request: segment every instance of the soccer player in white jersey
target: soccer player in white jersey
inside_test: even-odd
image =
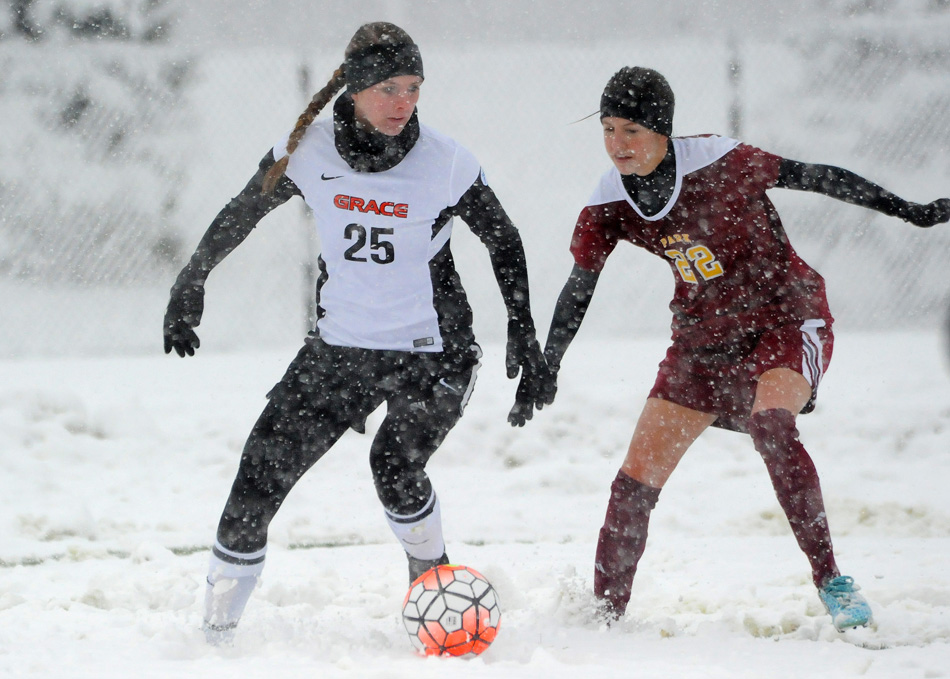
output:
[[[302,196],[313,213],[321,247],[316,327],[279,382],[245,444],[238,472],[219,523],[207,580],[204,632],[211,643],[229,642],[264,565],[268,525],[296,481],[321,458],[348,428],[361,429],[367,416],[385,402],[388,411],[371,446],[370,465],[388,523],[408,554],[410,582],[433,565],[447,562],[438,501],[424,465],[460,417],[472,391],[481,353],[473,335],[471,310],[452,260],[450,240],[453,217],[461,217],[486,246],[508,313],[507,374],[512,379],[521,371],[518,403],[508,417],[517,426],[553,394],[530,312],[526,264],[520,236],[485,179],[476,157],[453,140],[419,123],[416,108],[424,75],[418,45],[399,27],[382,22],[362,25],[346,48],[344,62],[314,97],[292,131],[268,152],[247,187],[218,214],[173,286],[164,322],[165,351],[191,356],[200,344],[194,330],[202,317],[205,280],[214,266],[239,245],[266,214],[294,196]],[[335,100],[332,118],[314,119],[345,85],[346,91]]]

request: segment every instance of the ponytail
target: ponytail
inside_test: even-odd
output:
[[[299,117],[290,135],[286,145],[286,154],[269,169],[264,178],[261,190],[262,194],[272,194],[279,179],[285,175],[290,155],[294,152],[309,126],[330,101],[346,84],[342,65],[334,71],[334,72],[327,84],[314,95],[307,107]]]

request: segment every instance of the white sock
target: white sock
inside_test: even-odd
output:
[[[220,629],[228,629],[236,626],[252,593],[259,581],[264,565],[265,548],[250,554],[242,554],[228,550],[216,542],[210,558],[205,600],[205,626]]]
[[[431,560],[440,558],[445,551],[445,546],[442,531],[440,504],[434,491],[425,507],[415,514],[408,516],[397,515],[386,511],[386,517],[391,529],[407,553],[415,558],[423,560]]]

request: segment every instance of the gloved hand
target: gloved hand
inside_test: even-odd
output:
[[[174,349],[180,357],[193,356],[196,350],[200,345],[200,341],[193,329],[200,324],[204,303],[204,289],[201,283],[187,283],[183,285],[176,284],[171,290],[171,294],[164,318],[164,350],[167,355]]]
[[[556,390],[556,377],[548,368],[533,329],[527,330],[517,320],[509,320],[506,357],[507,376],[511,379],[517,376],[520,368],[522,376],[517,389],[515,402],[508,415],[508,421],[512,426],[523,427],[527,420],[532,419],[534,408],[540,409],[553,402]]]
[[[937,224],[944,223],[950,221],[950,198],[942,198],[927,204],[908,203],[905,208],[901,211],[900,217],[906,221],[920,227],[931,227]]]
[[[515,402],[508,414],[508,421],[512,426],[520,427],[533,418],[533,409],[541,410],[544,405],[549,405],[553,402],[556,391],[556,375],[545,366],[541,366],[538,372],[530,372],[526,369],[523,373],[516,392]]]

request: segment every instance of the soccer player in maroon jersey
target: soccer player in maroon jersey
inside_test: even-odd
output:
[[[685,138],[672,137],[674,94],[664,77],[651,69],[623,68],[612,77],[602,94],[600,112],[606,150],[613,163],[578,218],[570,247],[576,263],[558,299],[544,353],[554,375],[583,319],[605,261],[620,240],[629,241],[668,261],[674,275],[672,340],[635,429],[626,457],[612,485],[606,516],[597,544],[594,587],[609,620],[622,616],[629,600],[634,575],[645,545],[649,517],[664,484],[692,442],[710,425],[747,433],[764,460],[778,498],[800,547],[808,558],[819,595],[839,630],[869,624],[872,612],[850,576],[842,576],[835,561],[818,476],[796,430],[796,415],[813,409],[817,387],[833,353],[832,321],[822,277],[795,253],[766,191],[775,187],[817,192],[925,227],[950,220],[950,198],[923,205],[911,203],[844,169],[787,160],[731,139],[711,135]]]

